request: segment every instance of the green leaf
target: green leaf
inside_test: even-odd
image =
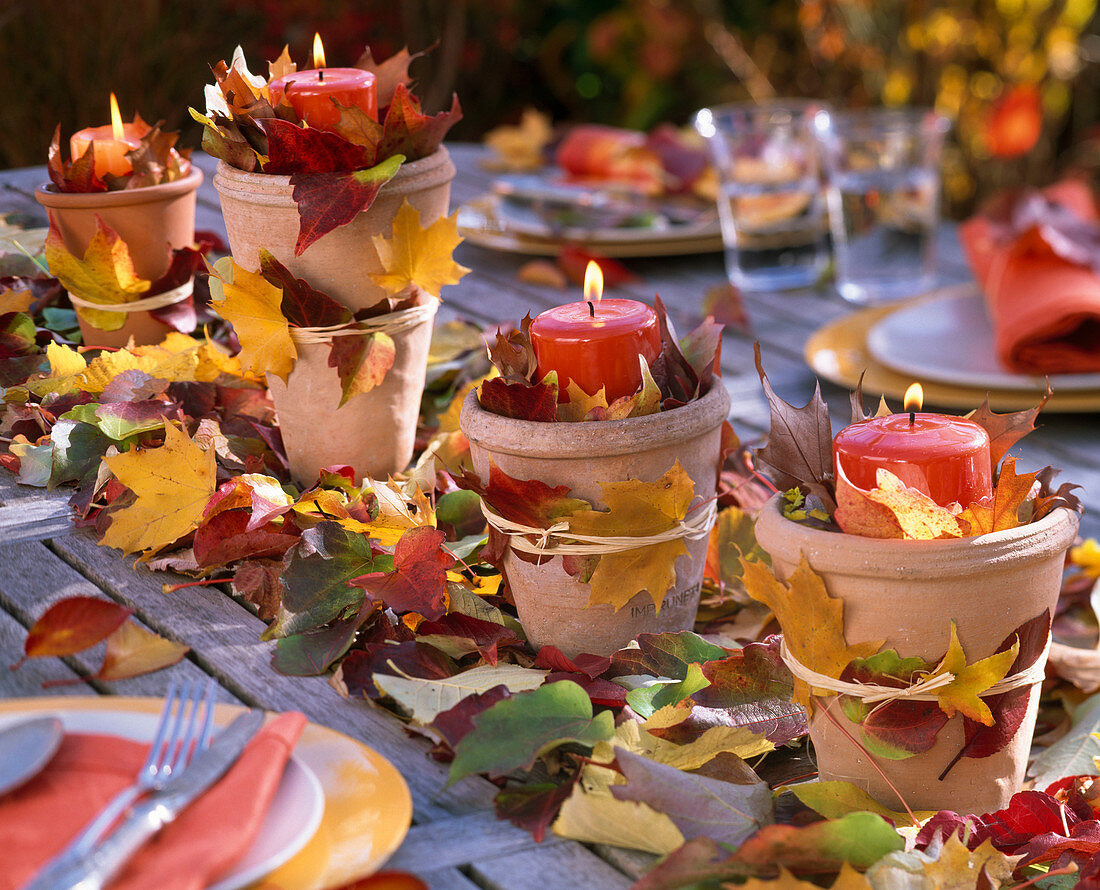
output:
[[[103,455],[112,443],[93,426],[71,420],[59,420],[51,430],[51,439],[53,443],[52,466],[48,487],[52,488],[63,483],[80,481],[88,474],[96,470]]]
[[[1088,698],[1077,707],[1070,730],[1066,735],[1041,752],[1034,762],[1030,772],[1035,778],[1035,787],[1041,790],[1064,776],[1096,774],[1096,767],[1092,758],[1100,756],[1100,742],[1092,734],[1100,731],[1100,694]]]
[[[323,673],[347,652],[355,638],[355,634],[371,613],[368,609],[366,615],[358,613],[328,626],[278,640],[272,659],[272,667],[281,674],[292,676],[315,676]]]
[[[512,692],[520,692],[540,687],[548,671],[525,668],[510,664],[500,664],[496,666],[483,665],[448,678],[433,680],[377,673],[373,676],[375,684],[382,693],[393,698],[411,715],[414,722],[426,725],[432,722],[440,712],[448,710],[468,696],[484,692],[498,685],[504,685]]]
[[[632,690],[626,695],[626,700],[633,710],[646,720],[660,708],[677,703],[709,686],[711,682],[704,676],[699,663],[692,663],[688,665],[685,678],[679,682],[655,684]]]
[[[674,633],[640,634],[636,645],[620,650],[612,656],[612,665],[615,675],[646,674],[654,676],[683,680],[687,677],[689,666],[729,657],[730,651],[710,643],[691,631]]]
[[[351,607],[359,607],[364,597],[363,590],[348,585],[350,579],[375,571],[392,571],[392,555],[373,553],[368,537],[343,528],[339,523],[325,521],[302,533],[302,542],[289,552],[282,580],[284,591],[276,622],[263,634],[263,639],[285,637],[311,630],[329,622]]]
[[[474,729],[464,737],[457,747],[447,783],[452,784],[467,775],[482,772],[495,776],[505,775],[515,769],[531,767],[540,755],[563,744],[572,742],[591,747],[614,736],[614,720],[611,711],[604,711],[594,717],[591,699],[581,686],[565,679],[501,701],[474,718]]]
[[[897,825],[908,825],[911,821],[907,814],[890,810],[852,783],[843,781],[815,781],[792,786],[790,790],[802,803],[828,819],[838,818],[854,812],[872,812],[891,820]]]

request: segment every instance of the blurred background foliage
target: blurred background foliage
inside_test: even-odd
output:
[[[208,67],[242,44],[254,72],[288,44],[298,62],[306,63],[314,29],[323,35],[330,65],[351,64],[368,41],[379,59],[407,44],[413,51],[439,44],[413,68],[426,109],[440,110],[453,90],[460,95],[466,117],[451,138],[474,139],[533,105],[561,121],[597,121],[645,129],[666,120],[684,124],[701,105],[779,96],[821,96],[838,106],[932,104],[956,122],[943,176],[949,209],[962,213],[1001,184],[1046,183],[1066,167],[1100,169],[1100,34],[1096,0],[399,0],[126,0],[0,0],[0,48],[4,127],[0,127],[0,167],[42,164],[53,128],[60,122],[64,138],[79,127],[107,122],[107,93],[116,91],[123,109],[183,130],[183,144],[196,145],[201,133],[186,113],[187,104],[202,106],[202,85],[212,80]]]

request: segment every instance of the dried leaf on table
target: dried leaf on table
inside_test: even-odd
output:
[[[730,657],[730,650],[712,644],[692,631],[661,633],[642,633],[636,638],[637,645],[622,649],[612,655],[610,677],[645,674],[681,680],[685,678],[691,665],[701,665]]]
[[[410,716],[414,722],[424,725],[431,724],[441,712],[449,710],[468,696],[483,693],[499,685],[503,685],[514,694],[541,687],[547,672],[508,664],[494,666],[482,665],[447,678],[430,679],[382,674],[375,674],[374,681],[383,694],[393,697]]]
[[[453,251],[462,240],[457,231],[457,213],[440,217],[425,227],[421,226],[419,212],[405,199],[394,217],[391,236],[377,235],[372,238],[383,269],[381,273],[369,273],[371,280],[392,295],[398,295],[413,285],[438,299],[443,286],[457,283],[470,270],[453,261]]]
[[[164,443],[160,448],[137,449],[104,458],[104,462],[120,483],[134,492],[136,499],[134,504],[112,511],[110,525],[100,541],[101,545],[115,547],[127,553],[152,553],[178,540],[198,527],[207,504],[215,490],[215,454],[211,451],[204,451],[173,424],[166,422]]]
[[[105,639],[122,625],[134,611],[115,602],[94,597],[74,596],[60,600],[49,607],[32,625],[24,643],[24,657],[17,663],[12,665],[12,669],[19,667],[26,659],[39,657],[71,655],[89,648]]]
[[[520,282],[562,290],[567,286],[567,280],[560,267],[547,260],[531,260],[520,267],[516,273],[516,279]]]
[[[494,157],[482,165],[489,169],[502,172],[527,172],[540,169],[544,164],[543,152],[553,135],[553,129],[549,116],[530,107],[523,111],[518,125],[502,125],[494,128],[485,134],[484,143],[494,153]]]
[[[107,638],[107,645],[103,663],[92,679],[107,682],[125,679],[153,672],[178,663],[189,650],[187,646],[165,638],[145,629],[133,622],[126,622]]]
[[[396,612],[418,612],[431,622],[445,615],[446,573],[455,563],[454,557],[441,547],[445,540],[444,532],[428,526],[407,529],[397,543],[393,557],[393,570],[388,572],[373,571],[351,579],[350,583],[365,590],[369,598],[382,601]]]
[[[713,317],[715,321],[722,325],[741,331],[747,331],[752,327],[739,289],[728,282],[710,287],[703,296],[701,311],[706,315]]]

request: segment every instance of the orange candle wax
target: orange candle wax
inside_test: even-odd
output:
[[[112,124],[82,129],[73,134],[70,139],[70,152],[73,160],[82,157],[91,145],[93,153],[93,168],[95,175],[101,179],[107,175],[119,177],[131,173],[133,168],[125,154],[140,145],[141,138],[148,130],[147,126],[142,128],[133,123],[122,124],[115,94],[110,96]]]
[[[639,354],[650,364],[659,355],[661,346],[659,326],[655,310],[641,302],[625,299],[602,300],[602,276],[596,263],[590,263],[585,285],[586,297],[595,298],[588,302],[578,302],[555,307],[540,314],[532,324],[530,332],[536,359],[538,380],[551,371],[557,371],[559,384],[559,401],[568,401],[566,389],[570,380],[591,396],[603,388],[608,403],[636,392],[642,381]]]
[[[908,486],[918,489],[942,507],[957,503],[965,507],[972,503],[988,501],[992,496],[992,467],[989,436],[983,427],[964,418],[912,411],[858,422],[841,430],[833,440],[834,466],[839,478],[840,470],[857,487],[867,490],[877,487],[876,475],[879,468],[890,471]]]
[[[340,112],[333,99],[345,106],[358,107],[376,121],[378,117],[377,92],[374,73],[356,68],[325,68],[325,57],[319,35],[315,35],[313,54],[313,69],[288,74],[269,83],[272,105],[278,105],[284,95],[300,119],[313,128],[332,129],[340,122]]]

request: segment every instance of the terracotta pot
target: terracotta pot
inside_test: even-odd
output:
[[[299,217],[289,176],[244,172],[220,161],[214,176],[234,260],[243,267],[256,272],[259,267],[258,251],[262,247],[268,250],[296,276],[354,310],[371,306],[388,295],[367,276],[383,270],[371,239],[378,234],[390,235],[392,219],[406,198],[420,214],[421,224],[426,226],[448,212],[450,185],[456,170],[443,146],[429,157],[402,165],[395,176],[383,186],[372,206],[349,223],[321,237],[300,256],[293,255],[299,229]]]
[[[341,407],[342,390],[336,369],[328,366],[330,348],[327,343],[297,344],[298,358],[286,384],[271,373],[267,378],[292,476],[301,486],[314,483],[321,468],[337,464],[350,464],[358,474],[383,479],[406,468],[413,454],[416,425],[425,378],[433,322],[438,303],[434,298],[426,297],[430,311],[418,324],[391,334],[395,342],[396,358],[381,384],[368,392],[354,396]]]
[[[831,595],[844,600],[844,632],[848,643],[883,640],[903,657],[916,656],[935,662],[947,651],[950,619],[954,619],[969,663],[990,656],[1017,627],[1046,609],[1052,610],[1059,596],[1065,552],[1076,537],[1079,515],[1061,507],[1041,520],[1013,530],[962,539],[926,541],[881,540],[813,529],[783,518],[774,498],[763,508],[756,524],[756,539],[771,556],[777,577],[788,578],[804,555]],[[1028,711],[1015,737],[999,752],[987,758],[960,758],[942,782],[938,777],[964,745],[962,717],[955,715],[940,731],[930,751],[902,760],[875,759],[912,809],[950,809],[962,813],[984,813],[1004,807],[1023,782],[1040,692],[1033,686]],[[864,754],[819,710],[810,722],[820,778],[852,781],[890,808],[900,808],[901,803]],[[829,713],[856,739],[861,732],[834,704]]]
[[[61,193],[50,183],[36,188],[35,198],[49,210],[50,219],[60,232],[66,247],[73,255],[82,256],[95,233],[97,216],[118,233],[129,249],[137,276],[149,280],[157,280],[168,270],[172,249],[194,245],[196,193],[203,180],[203,172],[193,165],[188,175],[172,182],[143,188],[94,193]],[[123,327],[115,331],[105,331],[88,324],[78,311],[78,316],[85,344],[89,346],[124,347],[132,336],[137,346],[160,343],[172,329],[147,312],[130,312]]]
[[[678,460],[695,484],[696,502],[713,497],[718,479],[721,427],[730,407],[729,396],[718,380],[707,395],[698,401],[668,412],[627,420],[574,423],[543,423],[506,418],[481,409],[474,392],[465,399],[459,426],[469,441],[475,470],[482,480],[488,480],[490,460],[515,479],[538,479],[551,486],[568,485],[572,494],[603,508],[600,483],[639,479],[648,483],[657,480]],[[617,612],[607,603],[588,607],[589,586],[564,572],[561,557],[553,557],[536,566],[507,552],[503,567],[524,628],[534,648],[552,644],[570,657],[580,653],[609,654],[626,645],[640,633],[691,630],[698,605],[708,540],[685,540],[689,554],[676,562],[677,585],[667,593],[658,614],[648,592],[639,593]]]

